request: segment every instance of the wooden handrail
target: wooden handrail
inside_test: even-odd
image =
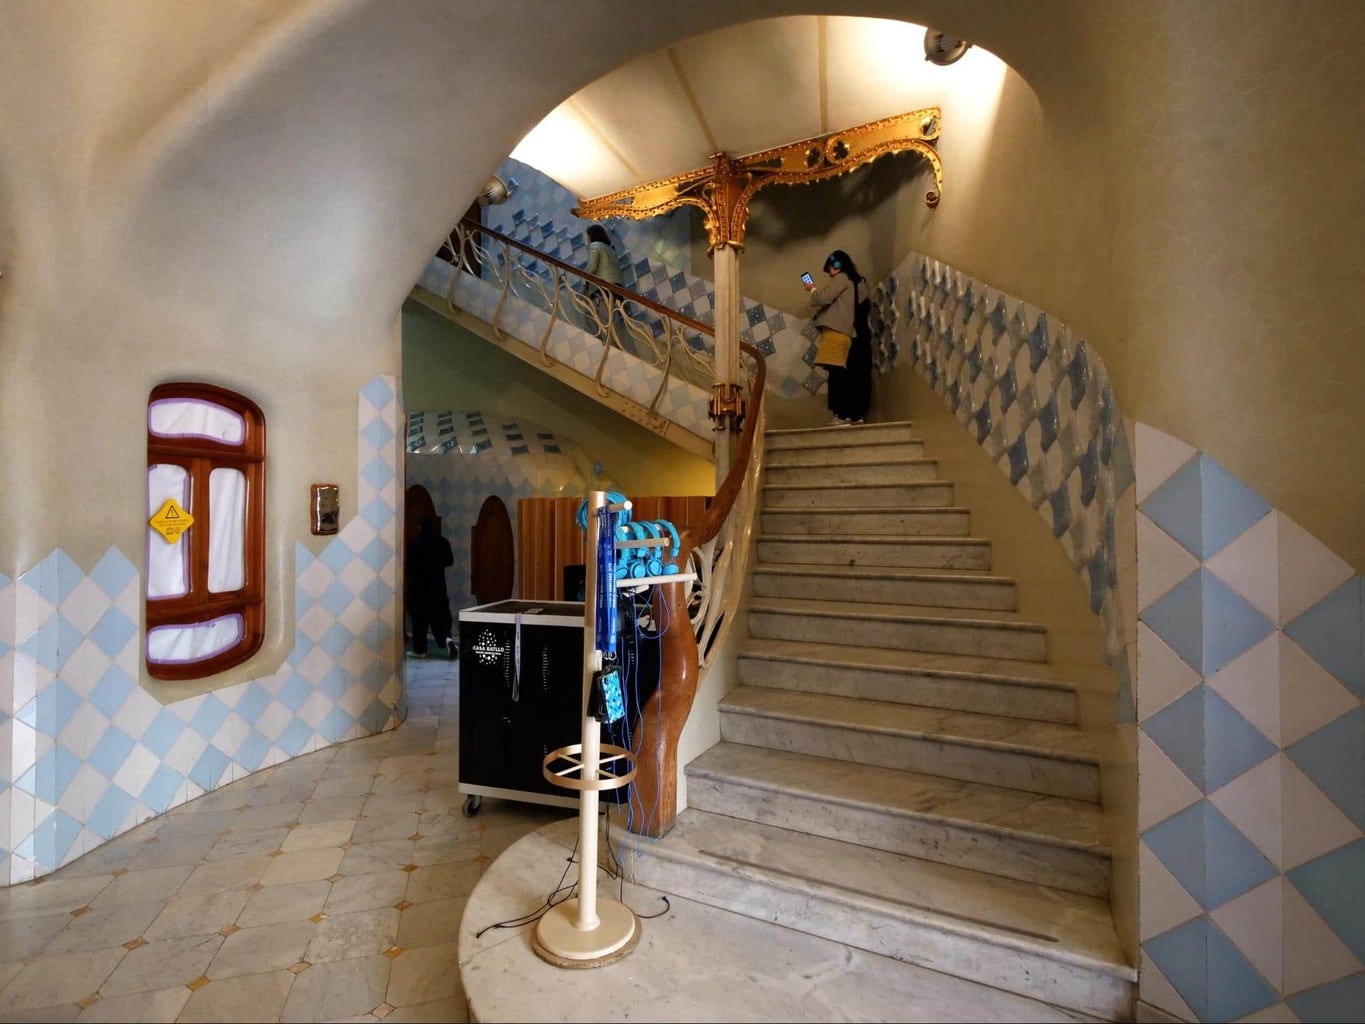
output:
[[[683,583],[665,583],[654,587],[654,613],[659,621],[679,620],[690,628],[668,630],[661,640],[661,684],[639,713],[637,774],[634,783],[640,806],[653,809],[647,816],[627,822],[631,831],[655,838],[663,837],[674,825],[677,814],[677,776],[679,739],[690,714],[700,682],[701,654],[698,638],[683,614],[688,605],[688,589]],[[741,437],[728,473],[709,505],[701,524],[681,530],[677,565],[687,565],[693,551],[719,536],[745,481],[763,401],[767,362],[759,350],[741,342],[741,350],[755,358],[756,369]],[[720,597],[710,594],[710,601]]]
[[[701,654],[697,636],[687,618],[689,591],[686,584],[662,583],[653,588],[654,611],[659,621],[678,621],[687,628],[668,629],[661,642],[661,684],[638,714],[637,774],[634,781],[639,805],[656,809],[646,819],[629,821],[631,831],[658,838],[672,828],[677,814],[677,758],[679,738],[691,710],[700,681]],[[766,360],[759,348],[742,342],[739,349],[754,360],[755,372],[750,387],[745,420],[732,462],[699,524],[681,529],[676,565],[686,565],[693,551],[718,538],[744,486],[766,389]],[[714,338],[714,328],[467,218],[458,225],[467,232],[479,233],[525,253],[538,261],[581,278],[626,301],[630,301],[689,327],[702,335]],[[463,242],[452,236],[449,242],[453,255],[463,252]],[[458,267],[462,258],[457,254],[454,261]],[[664,602],[672,612],[658,606]]]
[[[709,337],[714,337],[714,328],[636,292],[631,291],[619,285],[591,274],[582,268],[566,262],[475,221],[464,219],[459,224],[469,230],[490,236],[507,245],[525,252],[538,261],[552,265],[584,279],[620,297],[680,322],[700,333]],[[454,252],[456,246],[450,245]]]

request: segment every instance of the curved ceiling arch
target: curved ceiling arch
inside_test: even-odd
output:
[[[446,0],[412,0],[397,18],[387,0],[316,0],[292,38],[274,40],[241,75],[220,68],[227,90],[206,92],[200,108],[178,110],[173,131],[139,154],[112,233],[131,270],[167,293],[212,294],[214,303],[307,335],[338,328],[386,331],[426,259],[492,171],[537,122],[567,97],[634,60],[731,25],[760,18],[812,17],[825,5],[807,0],[751,0],[739,12],[730,0],[698,0],[684,7],[634,9],[629,34],[622,36],[615,4],[584,2],[570,18],[546,19],[540,0],[507,0],[475,10]],[[924,0],[913,9],[950,15],[969,39],[975,22],[999,35],[1047,38],[1039,58],[1057,43],[1039,27],[1036,9],[1026,16],[995,4]],[[746,124],[757,134],[763,121],[729,124],[710,114],[708,124],[717,142],[744,147]],[[913,6],[893,0],[863,0],[846,5],[849,14],[906,16]],[[838,88],[825,98],[828,117],[844,118]],[[1059,11],[1074,9],[1081,0],[1052,0]],[[1070,22],[1058,17],[1064,47]],[[918,41],[909,59],[923,63]],[[755,29],[735,28],[746,39]]]
[[[581,197],[602,195],[704,166],[717,151],[739,157],[929,106],[994,107],[1007,68],[1003,62],[983,47],[974,46],[952,67],[933,65],[923,55],[926,26],[908,21],[847,16],[803,15],[751,21],[683,39],[618,67],[567,98],[521,140],[510,155],[550,176]]]

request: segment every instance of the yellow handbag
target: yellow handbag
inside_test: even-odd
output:
[[[852,340],[849,335],[826,328],[820,328],[820,341],[813,361],[815,365],[842,368],[846,366]]]

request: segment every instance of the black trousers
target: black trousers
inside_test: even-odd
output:
[[[438,647],[444,650],[447,640],[451,635],[452,617],[447,601],[414,601],[409,607],[412,629],[412,649],[415,654],[423,654],[427,652],[428,630],[435,639]]]
[[[871,341],[865,336],[855,336],[852,341],[846,366],[842,368],[832,367],[828,369],[827,403],[830,412],[844,420],[857,420],[865,418],[870,405],[871,391]]]

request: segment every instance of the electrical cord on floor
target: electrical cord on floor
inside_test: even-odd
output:
[[[577,890],[577,881],[565,884],[571,868],[578,863],[578,840],[575,838],[574,847],[566,859],[565,867],[558,884],[542,904],[534,910],[518,917],[504,920],[486,926],[475,933],[475,938],[481,938],[486,932],[496,929],[515,929],[536,923],[547,912],[566,900],[573,898]],[[598,866],[610,879],[619,881],[620,902],[625,904],[624,891],[625,869],[611,843],[611,819],[605,808],[598,815],[605,818],[605,842],[610,862],[609,866]],[[660,894],[658,898],[664,902],[664,909],[654,914],[647,915],[635,913],[642,921],[661,917],[671,909],[671,903],[666,895]]]

